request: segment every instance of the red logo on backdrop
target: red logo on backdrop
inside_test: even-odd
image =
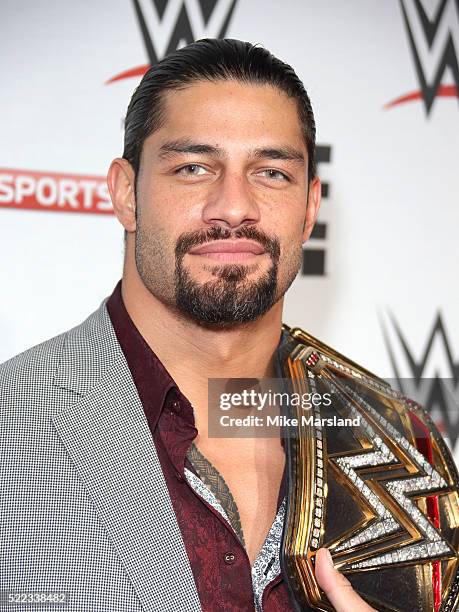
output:
[[[50,173],[25,170],[0,169],[0,207],[18,209],[103,214],[114,214],[105,177],[72,174]]]
[[[435,99],[439,97],[459,97],[459,69],[457,51],[459,47],[459,0],[440,0],[436,5],[436,10],[434,14],[429,16],[420,0],[400,0],[403,19],[420,89],[400,96],[386,104],[384,108],[388,109],[401,104],[417,100],[423,100],[427,117],[431,110]],[[445,77],[448,73],[453,82],[447,83]]]

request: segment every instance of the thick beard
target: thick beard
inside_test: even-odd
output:
[[[175,273],[175,284],[176,306],[182,313],[193,318],[197,322],[202,325],[209,325],[213,327],[225,327],[239,323],[246,323],[255,320],[267,312],[275,304],[276,297],[278,270],[277,260],[273,262],[269,270],[257,281],[250,281],[246,278],[249,272],[248,266],[233,264],[228,264],[216,267],[212,272],[218,279],[199,284],[192,279],[182,263],[182,258],[177,258]]]

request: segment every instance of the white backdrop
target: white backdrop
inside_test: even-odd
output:
[[[457,175],[459,140],[457,89],[458,85],[459,19],[456,1],[448,0],[442,13],[440,0],[423,0],[427,26],[420,18],[413,0],[324,0],[236,0],[225,35],[263,44],[279,57],[293,65],[308,89],[316,115],[319,145],[330,147],[330,161],[319,165],[321,177],[329,186],[319,219],[326,225],[325,238],[312,239],[307,247],[324,251],[324,266],[317,275],[300,274],[286,299],[285,322],[303,327],[379,375],[392,377],[396,366],[401,376],[419,376],[452,378],[455,389],[459,375],[459,323],[457,274],[459,213]],[[2,0],[0,12],[0,81],[2,85],[0,124],[0,262],[0,362],[81,322],[108,295],[121,275],[123,244],[121,227],[112,214],[93,214],[99,204],[92,198],[98,189],[103,201],[104,177],[112,158],[122,154],[122,121],[131,95],[141,76],[123,78],[107,84],[112,77],[149,62],[132,0],[102,0],[78,3],[55,0]],[[193,38],[217,35],[233,0],[141,0],[140,4],[156,54],[161,57],[171,42],[180,9],[188,17]],[[69,177],[66,189],[86,189],[87,203],[52,200],[56,173]],[[458,412],[440,405],[432,408],[440,427],[454,439],[458,428]],[[440,88],[428,109],[415,62],[416,52],[425,78],[424,90],[437,79]],[[413,98],[386,109],[387,104],[408,94]],[[37,194],[37,173],[43,173],[42,192]],[[414,363],[403,353],[402,337]],[[177,43],[187,42],[185,28]],[[207,25],[203,16],[214,8]],[[14,177],[23,176],[19,191]]]

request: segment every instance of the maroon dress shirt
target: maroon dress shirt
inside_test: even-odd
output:
[[[135,326],[128,313],[122,300],[120,279],[106,305],[118,340],[125,356],[145,412],[167,485],[193,573],[203,612],[218,612],[254,611],[254,605],[250,562],[247,554],[235,533],[218,511],[200,497],[189,484],[185,476],[184,467],[194,471],[185,454],[198,432],[195,426],[192,406]],[[263,612],[293,611],[284,579],[279,575],[265,587],[262,599]],[[278,508],[283,499],[285,487],[285,470],[278,498]]]

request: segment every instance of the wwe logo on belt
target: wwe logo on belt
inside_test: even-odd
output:
[[[459,0],[441,0],[437,4],[436,11],[429,15],[420,0],[400,0],[402,15],[420,89],[416,91],[401,96],[385,105],[386,109],[400,104],[416,100],[423,100],[427,117],[429,115],[436,97],[459,97],[459,71],[457,51],[459,47]],[[455,83],[444,83],[447,70]]]
[[[143,75],[150,67],[162,59],[165,55],[194,41],[203,38],[224,38],[234,11],[237,0],[133,0],[133,5],[149,61],[149,64],[136,67],[122,72],[111,78],[107,83],[111,83],[126,78]]]

